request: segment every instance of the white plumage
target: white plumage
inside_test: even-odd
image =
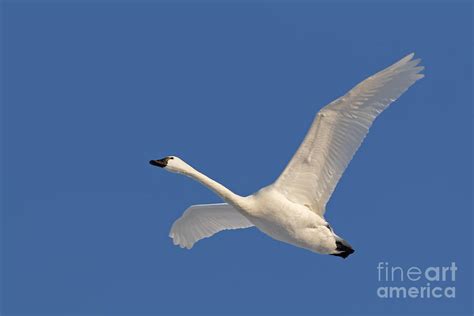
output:
[[[189,249],[200,239],[211,236],[221,230],[243,228],[254,226],[275,239],[319,253],[336,255],[344,258],[354,252],[348,243],[336,235],[324,218],[326,205],[339,180],[350,161],[364,139],[376,117],[381,113],[416,81],[422,78],[420,60],[413,60],[414,54],[410,54],[396,63],[361,82],[345,95],[337,99],[320,110],[302,143],[286,168],[275,182],[252,195],[244,197],[235,194],[220,184],[197,171],[177,157],[171,156],[158,160],[151,160],[151,164],[162,167],[169,171],[184,174],[200,182],[215,192],[228,203],[191,206],[173,225],[170,234],[175,244]]]
[[[212,204],[194,205],[185,210],[182,216],[173,224],[169,235],[173,240],[174,244],[190,249],[197,241],[213,235],[219,231],[233,229],[246,228],[254,226],[247,218],[243,216],[230,205],[226,203],[221,203],[217,204]]]
[[[377,116],[383,111],[417,80],[424,76],[419,73],[424,67],[416,67],[420,60],[411,60],[414,54],[410,54],[398,62],[382,71],[368,78],[356,86],[345,95],[332,102],[319,111],[312,125],[303,142],[286,168],[275,183],[276,188],[286,195],[292,201],[309,205],[318,214],[323,215],[325,211],[325,206],[347,166],[368,132],[370,127]]]

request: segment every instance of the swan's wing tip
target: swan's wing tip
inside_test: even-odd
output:
[[[172,240],[174,245],[177,246],[179,246],[181,248],[185,248],[189,250],[193,248],[194,244],[195,243],[188,243],[184,241],[182,241],[178,238],[176,237],[178,236],[173,233],[174,232],[170,232],[169,236]]]
[[[403,63],[412,61],[415,55],[415,52],[411,52],[413,53],[410,53],[401,59],[400,62],[404,62]]]
[[[385,70],[391,69],[402,68],[409,69],[407,68],[412,68],[418,70],[418,68],[422,66],[416,66],[423,60],[419,58],[414,59],[415,55],[415,53],[413,52],[404,57],[390,67],[389,67]],[[425,68],[420,68],[419,70],[420,71],[424,69]]]

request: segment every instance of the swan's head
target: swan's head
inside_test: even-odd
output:
[[[167,157],[160,159],[154,160],[150,160],[149,163],[154,166],[157,166],[163,168],[168,171],[178,173],[185,173],[186,171],[190,171],[192,168],[182,160],[179,158],[175,156],[167,156]]]

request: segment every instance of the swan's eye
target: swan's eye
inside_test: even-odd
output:
[[[169,156],[169,159],[173,159],[175,158],[171,156],[170,158]]]

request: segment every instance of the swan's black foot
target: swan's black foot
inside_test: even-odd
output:
[[[354,250],[346,241],[342,240],[341,241],[337,240],[336,243],[336,250],[337,252],[330,255],[339,256],[345,259],[347,257],[356,251],[354,251]]]

